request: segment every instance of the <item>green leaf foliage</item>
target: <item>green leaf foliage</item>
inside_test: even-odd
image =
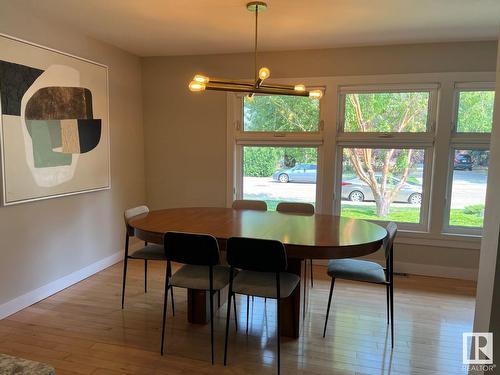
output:
[[[345,123],[344,130],[347,132],[425,132],[427,128],[427,111],[429,100],[429,92],[404,92],[398,93],[390,92],[388,93],[377,93],[347,94],[345,100]],[[353,101],[359,101],[359,106],[361,109],[361,114],[356,112],[356,107]],[[360,115],[361,119],[357,117]]]
[[[319,100],[313,99],[306,97],[282,96],[257,96],[250,98],[245,97],[244,102],[244,131],[251,131],[288,132],[307,132],[318,131],[319,117]]]
[[[480,133],[491,132],[493,116],[494,99],[495,91],[462,91],[459,95],[459,100],[457,120],[457,132],[476,132]]]

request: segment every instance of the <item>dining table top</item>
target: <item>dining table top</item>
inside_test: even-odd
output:
[[[207,207],[190,207],[155,210],[136,216],[129,221],[129,226],[133,228],[136,236],[146,241],[162,244],[164,234],[171,231],[209,234],[217,238],[223,251],[225,247],[225,241],[231,237],[243,237],[278,240],[284,244],[289,257],[300,258],[323,259],[355,257],[366,255],[377,251],[382,245],[387,233],[386,229],[379,225],[367,221],[331,215],[317,214],[311,215],[283,213],[272,211],[240,210],[229,208]]]

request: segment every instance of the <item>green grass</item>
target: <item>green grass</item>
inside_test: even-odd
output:
[[[474,227],[479,228],[483,228],[483,217],[480,215],[467,213],[467,206],[463,209],[452,209],[450,216],[450,226]]]
[[[482,212],[485,205],[468,206],[462,209],[451,209],[450,218],[450,226],[475,227],[482,228],[483,224]],[[372,220],[380,220],[376,213],[376,206],[362,206],[350,203],[342,202],[342,206],[341,215],[350,218]],[[386,221],[391,221],[407,223],[419,223],[420,219],[420,208],[408,206],[410,207],[392,207],[388,216],[382,220]],[[268,206],[268,211],[275,211],[276,207],[280,200],[265,200]],[[310,203],[314,205],[314,202],[308,202]]]
[[[462,209],[451,209],[450,216],[450,226],[474,227],[478,227],[482,228],[483,224],[483,219],[481,215],[484,205],[475,205],[473,206],[468,206]],[[409,223],[419,223],[420,209],[417,207],[392,207],[388,216],[382,220]],[[376,213],[376,207],[362,206],[342,202],[342,208],[341,215],[347,217],[359,219],[380,220]]]
[[[342,206],[341,215],[347,217],[358,219],[380,220],[376,213],[376,206],[364,206],[342,202]],[[391,207],[389,215],[383,219],[389,221],[413,223],[418,223],[420,220],[420,209],[416,207],[406,207],[402,208],[398,207]]]

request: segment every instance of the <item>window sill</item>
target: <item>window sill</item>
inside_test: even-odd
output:
[[[481,242],[482,237],[477,235],[463,234],[456,234],[444,233],[436,235],[426,232],[421,232],[405,230],[400,230],[396,239],[396,243],[415,245],[436,247],[457,248],[461,249],[480,250]]]

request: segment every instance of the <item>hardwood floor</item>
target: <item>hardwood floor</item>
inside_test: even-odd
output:
[[[175,289],[176,315],[172,317],[169,305],[166,336],[166,356],[159,355],[164,271],[164,263],[152,262],[149,268],[149,292],[144,294],[142,262],[130,260],[124,311],[120,307],[122,263],[118,264],[24,310],[0,321],[0,352],[49,363],[56,367],[57,374],[156,374],[275,374],[275,302],[256,298],[250,308],[251,314],[248,338],[245,334],[246,297],[238,297],[239,332],[234,332],[234,321],[231,326],[228,366],[222,366],[226,305],[222,306],[217,315],[215,328],[216,365],[210,365],[209,326],[190,325],[186,319],[186,290]],[[395,346],[392,352],[386,317],[385,288],[377,285],[340,281],[336,282],[326,339],[322,338],[329,284],[324,267],[316,265],[314,289],[310,290],[310,303],[300,340],[282,339],[282,374],[464,374],[462,367],[462,332],[472,330],[475,286],[473,282],[413,276],[395,278]]]

